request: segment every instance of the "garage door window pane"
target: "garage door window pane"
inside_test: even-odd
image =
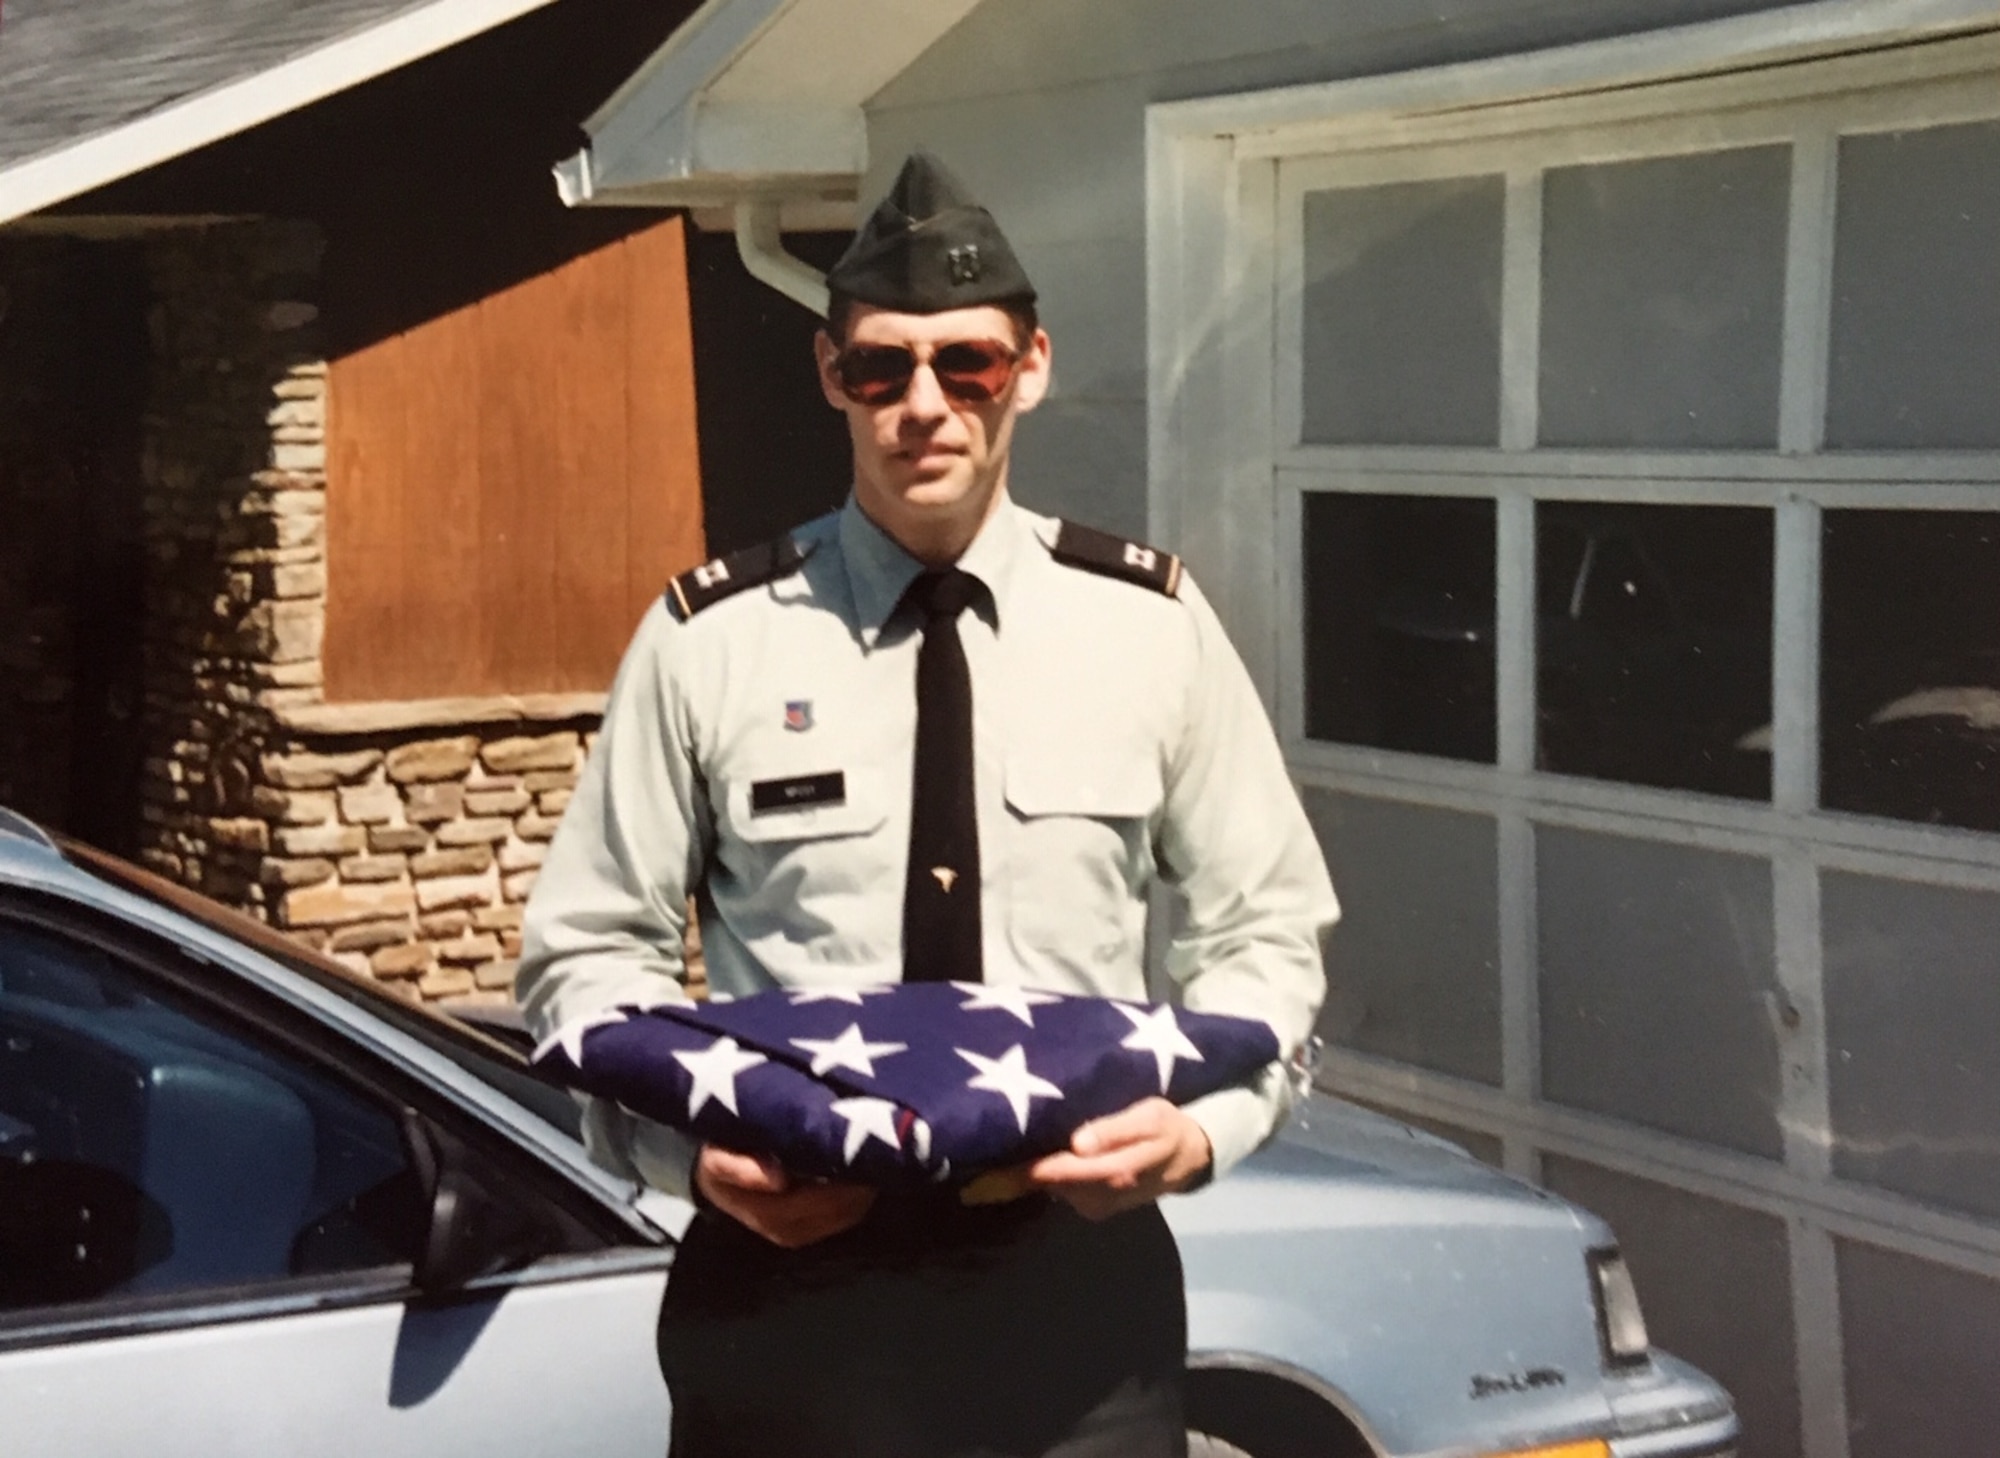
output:
[[[2000,832],[2000,513],[1835,511],[1825,516],[1823,582],[1822,759],[1823,801],[1829,808]]]
[[[1849,1240],[1840,1240],[1837,1251],[1850,1458],[1906,1458],[1910,1455],[1975,1455],[1991,1453],[2000,1424],[2000,1392],[1991,1375],[1993,1353],[2000,1350],[2000,1282]]]
[[[1496,176],[1313,192],[1304,199],[1302,399],[1303,440],[1320,444],[1496,445],[1499,411],[1499,324],[1504,182]]]
[[[1769,755],[1762,732],[1770,720],[1773,525],[1770,512],[1755,509],[1546,503],[1537,510],[1539,754],[1543,769],[1646,785],[1755,798],[1769,795]]]
[[[1320,1023],[1321,1034],[1334,1044],[1494,1085],[1501,1083],[1496,827],[1488,817],[1308,790],[1304,800],[1343,898],[1343,921],[1329,948],[1329,995]]]
[[[1539,439],[1543,445],[1614,448],[1770,448],[1776,441],[1789,181],[1789,148],[1763,147],[1691,156],[1553,169],[1545,174]]]
[[[1306,689],[1306,734],[1315,739],[1491,763],[1495,755],[1494,504],[1490,501],[1327,494],[1310,494],[1303,501]]]
[[[1840,141],[1827,440],[1835,448],[1942,449],[2000,447],[2000,185],[2000,123],[1991,121],[1890,134],[1846,137]]]
[[[1990,1217],[2000,1217],[2000,1131],[1993,1114],[2000,1103],[2000,982],[1994,971],[2000,939],[2000,895],[1827,872],[1822,893],[1830,1100],[1835,1135],[1834,1168],[1841,1176]]]
[[[1741,1151],[1778,1159],[1784,1150],[1777,1114],[1779,1067],[1771,1009],[1775,992],[1771,867],[1762,859],[1543,826],[1536,833],[1544,1094],[1551,1099]]]

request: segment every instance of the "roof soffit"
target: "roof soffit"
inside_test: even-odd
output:
[[[975,7],[979,0],[709,0],[585,125],[592,145],[558,170],[569,200],[611,203],[641,201],[713,206],[752,196],[853,198],[867,162],[864,105]]]

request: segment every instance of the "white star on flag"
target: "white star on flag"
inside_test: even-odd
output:
[[[622,1008],[615,1008],[571,1020],[537,1046],[532,1057],[541,1059],[551,1048],[560,1047],[574,1065],[582,1067],[582,1043],[587,1033],[596,1028],[622,1023],[628,1020],[627,1012]]]
[[[866,987],[862,988],[827,988],[799,992],[790,997],[791,1006],[800,1006],[818,1002],[835,1001],[861,1006],[864,996],[885,994],[892,989],[885,987]]]
[[[833,1040],[792,1038],[791,1043],[812,1055],[811,1072],[818,1077],[834,1069],[848,1069],[872,1078],[876,1076],[873,1061],[875,1057],[887,1057],[907,1050],[908,1045],[897,1043],[869,1043],[863,1037],[858,1024],[851,1025]]]
[[[1162,1094],[1167,1093],[1171,1081],[1174,1062],[1178,1057],[1194,1061],[1204,1061],[1198,1048],[1179,1027],[1171,1006],[1161,1006],[1149,1011],[1122,1003],[1114,1003],[1134,1025],[1134,1031],[1120,1043],[1120,1047],[1153,1053],[1156,1061]]]
[[[1017,1044],[996,1060],[962,1048],[953,1050],[980,1071],[966,1084],[968,1088],[997,1093],[1006,1098],[1016,1116],[1021,1132],[1026,1133],[1031,1098],[1062,1099],[1063,1094],[1056,1085],[1031,1073],[1027,1068],[1023,1046]]]
[[[845,1161],[850,1165],[869,1138],[873,1138],[896,1150],[901,1149],[896,1127],[898,1106],[890,1100],[871,1097],[857,1097],[831,1102],[830,1109],[847,1122],[843,1152]]]
[[[953,982],[951,986],[968,996],[961,1006],[961,1011],[1002,1010],[1010,1013],[1031,1028],[1035,1025],[1030,1008],[1058,1002],[1059,997],[1018,987],[1009,987],[980,983]]]
[[[735,1085],[737,1074],[768,1061],[765,1055],[744,1050],[731,1037],[720,1037],[709,1049],[699,1053],[675,1052],[672,1056],[693,1074],[693,1086],[689,1098],[689,1118],[696,1116],[712,1096],[733,1114],[738,1113]]]

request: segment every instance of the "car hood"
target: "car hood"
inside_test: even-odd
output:
[[[1315,1097],[1283,1135],[1206,1190],[1161,1206],[1177,1236],[1187,1284],[1190,1349],[1198,1365],[1243,1365],[1287,1372],[1342,1407],[1384,1454],[1431,1454],[1523,1448],[1616,1429],[1606,1391],[1586,1251],[1611,1239],[1602,1223],[1565,1202],[1494,1170],[1440,1139],[1332,1099]]]
[[[1609,1232],[1593,1219],[1559,1198],[1478,1161],[1457,1146],[1357,1106],[1317,1094],[1304,1105],[1277,1139],[1242,1163],[1230,1176],[1192,1199],[1168,1202],[1177,1229],[1191,1235],[1216,1230],[1440,1226],[1556,1227],[1610,1242]]]

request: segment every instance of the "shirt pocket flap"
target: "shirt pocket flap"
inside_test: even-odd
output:
[[[1100,819],[1141,819],[1150,817],[1163,799],[1159,762],[1148,748],[1134,746],[1126,748],[1045,747],[1019,750],[1009,755],[1005,768],[1005,793],[1008,804],[1022,816],[1082,816]]]
[[[861,835],[880,829],[888,817],[884,778],[877,771],[849,769],[803,777],[785,771],[748,774],[727,784],[726,795],[728,819],[738,838],[746,842],[767,843]],[[836,772],[840,780],[840,797],[807,804],[756,810],[756,786],[804,778],[824,780]]]

